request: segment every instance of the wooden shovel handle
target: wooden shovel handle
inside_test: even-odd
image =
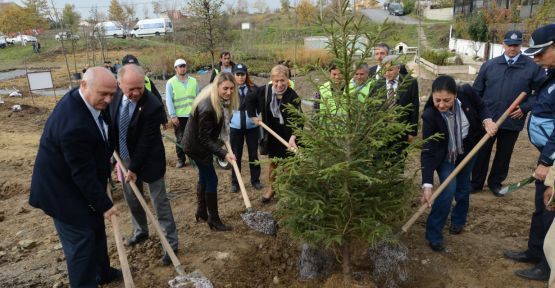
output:
[[[472,158],[491,137],[486,133],[481,139],[453,171],[451,173],[441,184],[432,195],[431,202],[435,200],[466,165]],[[519,104],[523,101],[527,94],[525,92],[521,92],[519,95],[505,112],[501,116],[497,121],[496,124],[499,127],[505,120],[513,110],[517,108]],[[425,211],[428,206],[429,205],[425,203],[419,207],[418,211],[402,226],[402,231],[407,232],[414,223],[421,215]]]
[[[125,288],[134,288],[135,286],[130,269],[125,249],[123,243],[118,221],[117,215],[111,215],[111,223],[114,234],[116,245],[117,250],[124,281]],[[108,184],[107,191],[108,197],[112,200],[111,190]]]
[[[274,131],[264,123],[261,121],[259,121],[259,125],[268,132],[279,141],[284,145],[290,150],[295,153],[297,153],[297,149],[289,145],[289,143]]]
[[[234,170],[236,177],[237,181],[238,181],[241,192],[242,197],[247,210],[253,209],[249,198],[245,188],[244,183],[237,164],[236,161],[231,161],[231,164]],[[227,150],[232,153],[232,150],[229,142],[225,140],[225,145]]]
[[[149,208],[146,202],[140,192],[134,181],[129,182],[129,183],[136,197],[140,203],[148,218],[153,225],[159,237],[163,247],[170,257],[171,261],[174,266],[177,273],[182,276],[185,275],[184,269],[179,260],[175,254],[167,239],[162,231],[158,221]],[[113,156],[116,160],[120,166],[124,176],[128,174],[128,171],[121,159],[116,151],[114,151]]]

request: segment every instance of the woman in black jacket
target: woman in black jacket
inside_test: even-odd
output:
[[[197,211],[195,217],[198,223],[199,218],[206,221],[211,229],[219,231],[230,231],[231,227],[224,225],[221,221],[218,214],[217,191],[218,178],[213,165],[213,154],[230,162],[237,160],[232,152],[224,150],[218,139],[229,141],[229,126],[232,110],[238,108],[238,98],[234,76],[230,73],[222,73],[215,77],[215,81],[200,92],[193,104],[191,117],[187,124],[182,144],[187,155],[194,160],[199,170],[199,180],[197,190]]]
[[[425,143],[421,155],[421,161],[423,192],[421,201],[428,204],[432,209],[427,219],[426,232],[426,237],[432,250],[439,252],[444,251],[442,231],[450,211],[453,197],[456,203],[451,214],[450,234],[457,234],[461,233],[466,222],[469,204],[470,179],[474,158],[469,162],[457,176],[437,198],[432,206],[431,201],[434,171],[437,171],[440,181],[443,182],[480,139],[480,130],[482,125],[490,136],[495,135],[498,126],[493,122],[486,106],[468,84],[458,88],[454,79],[449,76],[440,76],[432,83],[432,94],[425,106],[422,114],[423,122],[423,139],[427,139],[437,133],[443,137],[431,139]]]
[[[288,104],[292,104],[296,108],[300,110],[301,101],[299,97],[293,89],[289,85],[289,69],[283,65],[277,65],[272,68],[270,75],[271,79],[271,84],[260,87],[255,92],[248,95],[246,101],[248,115],[256,125],[259,125],[259,121],[262,121],[289,143],[292,148],[297,149],[296,138],[290,125],[291,116],[286,108]],[[283,158],[287,157],[287,149],[279,140],[268,134],[268,154],[269,158]],[[272,188],[272,184],[275,178],[272,174],[276,164],[271,162],[269,168],[269,181],[267,193],[262,197],[262,203],[267,203],[274,197],[274,192]]]

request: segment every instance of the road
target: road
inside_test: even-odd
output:
[[[387,18],[389,22],[412,25],[418,24],[418,20],[412,17],[408,16],[394,16],[389,14],[387,10],[379,9],[362,9],[361,12],[373,22],[383,23]]]

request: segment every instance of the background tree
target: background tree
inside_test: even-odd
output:
[[[128,30],[129,30],[135,25],[136,21],[136,10],[134,5],[129,3],[124,3],[122,6],[124,13],[124,18],[123,22],[121,22],[124,27]]]
[[[308,24],[314,21],[316,16],[316,11],[317,13],[316,7],[312,4],[310,0],[301,0],[298,4],[295,10],[297,14],[298,20],[300,24]]]
[[[116,21],[122,24],[126,21],[126,16],[123,8],[118,1],[119,0],[111,0],[110,6],[108,12],[108,19],[112,21]]]
[[[248,14],[248,2],[245,0],[237,0],[236,7],[237,14]]]
[[[69,4],[65,4],[62,14],[62,21],[64,26],[75,32],[78,28],[81,17],[79,13],[75,10],[75,5]]]
[[[280,2],[281,6],[280,11],[282,14],[289,15],[290,0],[280,0]]]
[[[268,9],[268,5],[267,5],[265,0],[256,0],[252,5],[252,6],[258,14],[259,13],[263,13]]]
[[[551,23],[555,23],[555,0],[545,0],[543,5],[537,9],[537,12],[533,15],[525,20],[526,30],[530,32],[524,35],[525,40],[528,40],[529,36],[530,36],[532,31],[533,31],[541,26]]]
[[[395,143],[401,142],[400,137],[409,131],[411,125],[398,122],[399,118],[406,113],[406,109],[395,105],[386,105],[383,95],[387,92],[373,93],[363,100],[359,99],[349,80],[353,77],[355,60],[368,58],[377,39],[382,39],[382,30],[365,26],[362,16],[347,12],[348,1],[341,0],[341,9],[321,23],[329,38],[328,49],[345,80],[341,83],[345,88],[340,92],[333,92],[331,96],[335,104],[322,103],[319,113],[300,113],[293,109],[289,110],[297,117],[293,122],[294,127],[304,126],[293,130],[301,143],[298,153],[288,158],[276,160],[277,164],[275,187],[279,197],[277,214],[281,217],[280,224],[294,238],[320,247],[324,246],[334,251],[341,261],[345,282],[352,282],[351,255],[367,251],[368,245],[373,246],[392,235],[393,228],[404,216],[414,192],[411,176],[404,176],[405,152],[414,148],[415,143],[407,147]],[[369,39],[369,45],[362,44],[364,38]],[[321,70],[322,75],[327,75],[326,70]]]
[[[36,28],[34,16],[36,16],[33,11],[21,7],[16,5],[9,5],[0,12],[0,30],[5,34],[16,32],[21,32],[30,29]]]
[[[50,8],[47,0],[23,0],[22,2],[24,6],[25,7],[30,10],[36,15],[40,18],[43,19],[48,18],[50,15]]]
[[[468,21],[467,29],[468,35],[473,42],[473,47],[476,56],[480,57],[477,55],[479,50],[481,49],[481,42],[486,42],[488,39],[488,26],[486,20],[484,11],[479,11],[474,13]],[[482,55],[481,57],[484,58],[488,55]]]
[[[226,17],[224,17],[222,10],[223,0],[190,0],[187,5],[187,9],[193,18],[191,22],[191,32],[194,33],[195,37],[198,42],[196,47],[201,51],[209,51],[211,56],[211,64],[214,68],[216,49],[226,41]]]
[[[152,3],[153,9],[153,13],[158,17],[160,16],[162,7],[161,8],[161,3],[157,1],[153,1]]]

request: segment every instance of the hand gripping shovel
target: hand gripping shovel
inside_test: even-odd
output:
[[[262,127],[268,132],[285,146],[291,151],[295,153],[297,153],[297,149],[290,146],[288,142],[280,136],[274,131],[264,123],[261,121],[259,121],[260,126]]]
[[[212,287],[212,284],[198,272],[194,272],[188,275],[185,272],[183,267],[166,238],[159,225],[158,221],[149,208],[146,202],[140,192],[134,181],[129,182],[129,183],[136,197],[140,203],[148,218],[153,225],[159,237],[163,247],[166,252],[169,255],[176,272],[179,276],[169,281],[170,287],[185,287],[184,284],[190,282],[196,282],[192,279],[197,278],[204,278],[211,286],[200,286],[203,287]],[[119,164],[122,170],[124,175],[129,174],[127,169],[116,151],[114,151],[113,155],[116,160]]]
[[[112,215],[110,220],[114,234],[116,245],[117,250],[122,271],[124,282],[124,288],[134,288],[135,286],[131,273],[126,253],[123,243],[118,221],[117,215]],[[110,185],[107,185],[107,193],[110,200],[112,200]]]
[[[451,173],[436,190],[432,195],[431,202],[435,200],[466,165],[479,150],[491,137],[486,133],[482,138],[474,147],[468,154]],[[527,94],[525,92],[521,92],[511,105],[501,116],[496,122],[496,125],[499,127],[505,120],[514,109],[523,101]],[[417,219],[421,216],[428,206],[426,203],[421,205],[417,212],[402,226],[402,232],[407,232]]]
[[[261,233],[269,235],[275,235],[277,231],[276,226],[276,222],[271,213],[272,212],[260,211],[254,211],[245,188],[240,171],[236,162],[237,161],[231,161],[231,164],[234,170],[241,192],[242,197],[246,208],[246,212],[241,215],[246,225],[252,229]],[[230,144],[227,140],[225,143],[226,148],[230,153],[232,150]]]

